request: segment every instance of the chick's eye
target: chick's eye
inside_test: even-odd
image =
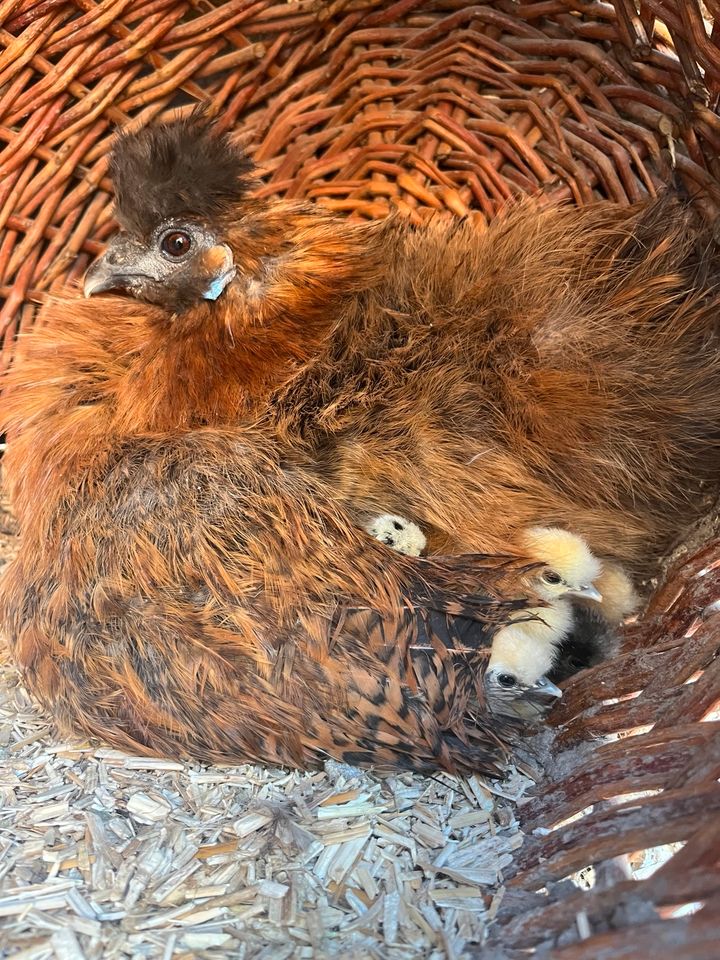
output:
[[[511,688],[515,686],[517,682],[516,678],[512,675],[503,673],[498,675],[497,680],[500,685],[505,688]]]
[[[192,245],[191,238],[187,232],[174,230],[167,233],[162,237],[160,246],[163,253],[172,258],[179,258],[185,256],[189,251]]]
[[[555,585],[561,583],[561,576],[554,571],[548,570],[543,573],[543,579],[546,583]]]

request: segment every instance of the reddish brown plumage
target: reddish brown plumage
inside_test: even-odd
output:
[[[637,573],[646,573],[662,549],[702,507],[698,492],[703,482],[716,483],[720,448],[720,348],[717,292],[701,278],[712,254],[696,255],[692,217],[669,198],[628,211],[606,204],[590,209],[521,207],[480,235],[471,224],[437,224],[411,233],[401,224],[387,224],[383,247],[393,268],[380,283],[355,300],[353,317],[337,324],[322,354],[278,389],[269,406],[268,420],[293,444],[299,438],[338,499],[369,515],[386,509],[411,517],[430,533],[430,552],[506,549],[520,529],[536,524],[564,526],[585,537],[596,554],[621,560]]]
[[[596,554],[624,561],[636,573],[647,573],[656,555],[697,511],[699,483],[716,480],[720,446],[720,363],[713,245],[700,249],[700,231],[688,210],[670,196],[629,209],[603,203],[590,208],[520,206],[490,226],[437,220],[417,230],[396,217],[379,224],[350,224],[315,209],[231,195],[234,183],[245,183],[247,160],[236,153],[237,175],[223,201],[210,197],[206,219],[234,255],[238,275],[214,304],[200,301],[176,316],[169,284],[166,304],[151,325],[158,344],[154,376],[165,379],[167,369],[191,372],[176,388],[194,394],[189,404],[143,371],[144,397],[117,391],[129,423],[174,424],[179,409],[199,423],[262,418],[265,431],[281,436],[292,456],[304,457],[336,498],[360,520],[386,510],[409,516],[428,532],[432,553],[506,550],[527,525],[563,525],[584,536]],[[113,166],[123,172],[125,160],[137,175],[136,155],[166,159],[175,136],[178,162],[201,175],[214,154],[227,166],[229,143],[199,118],[195,153],[188,154],[188,124],[145,130],[119,147]],[[198,220],[197,199],[172,208],[174,218]],[[167,396],[168,412],[153,398]]]
[[[125,748],[230,761],[252,759],[307,766],[327,756],[383,767],[500,770],[512,727],[487,718],[478,686],[493,631],[523,602],[503,599],[527,591],[523,566],[506,558],[460,558],[425,562],[401,557],[355,530],[304,471],[283,464],[275,444],[251,430],[210,428],[132,433],[112,419],[112,404],[104,393],[116,379],[115,355],[105,355],[106,382],[101,384],[101,322],[94,304],[60,301],[48,308],[45,325],[32,339],[28,357],[7,380],[10,392],[5,414],[13,436],[6,468],[21,521],[21,547],[0,586],[3,623],[29,686],[64,727],[82,730]]]

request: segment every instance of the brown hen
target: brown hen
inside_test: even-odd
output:
[[[393,217],[383,224],[349,224],[312,209],[251,198],[247,162],[197,117],[188,123],[147,131],[122,141],[113,163],[124,233],[87,277],[88,294],[121,287],[137,298],[53,302],[7,377],[3,421],[10,439],[6,470],[22,531],[21,550],[2,586],[3,619],[30,685],[61,720],[125,746],[235,760],[253,758],[308,765],[325,755],[394,766],[498,770],[507,730],[488,724],[477,679],[494,629],[529,591],[523,566],[490,558],[402,558],[372,542],[352,523],[389,510],[411,517],[430,533],[433,552],[504,552],[521,530],[538,523],[563,525],[585,536],[594,552],[634,563],[636,570],[697,508],[696,483],[715,476],[720,435],[720,362],[716,340],[716,297],[702,272],[687,214],[672,201],[626,210],[521,207],[483,232],[476,224],[436,222],[417,232]]]

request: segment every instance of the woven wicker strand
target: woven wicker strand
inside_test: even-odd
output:
[[[76,283],[114,228],[106,170],[108,148],[118,125],[142,125],[208,100],[223,125],[252,153],[263,174],[262,194],[310,198],[342,214],[375,219],[395,207],[417,220],[434,210],[490,218],[511,199],[525,193],[583,204],[601,196],[629,204],[674,181],[713,217],[720,208],[720,54],[717,0],[498,0],[479,5],[457,0],[230,0],[224,4],[207,0],[0,0],[0,273],[2,365],[11,361],[19,331],[30,327],[47,292]],[[555,741],[545,780],[523,812],[529,838],[518,857],[484,957],[552,956],[564,960],[716,959],[720,934],[720,724],[716,718],[720,692],[720,541],[711,541],[672,568],[642,621],[629,629],[622,657],[577,677],[554,715]],[[617,856],[677,841],[685,845],[653,875],[639,882],[617,871]],[[590,893],[578,890],[565,877],[594,863],[598,880]],[[691,903],[705,908],[678,915],[676,908]]]

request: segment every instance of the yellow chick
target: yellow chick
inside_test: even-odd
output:
[[[499,631],[494,640],[491,655],[485,677],[485,685],[488,704],[496,713],[513,712],[512,702],[528,692],[552,698],[561,696],[561,690],[545,676],[552,669],[558,647],[573,627],[573,611],[571,597],[600,602],[603,597],[594,585],[602,570],[602,565],[581,537],[561,529],[536,527],[525,531],[519,540],[519,547],[529,558],[546,564],[533,578],[532,586],[548,606],[535,608],[520,614],[517,621]],[[526,619],[531,613],[538,619]]]

